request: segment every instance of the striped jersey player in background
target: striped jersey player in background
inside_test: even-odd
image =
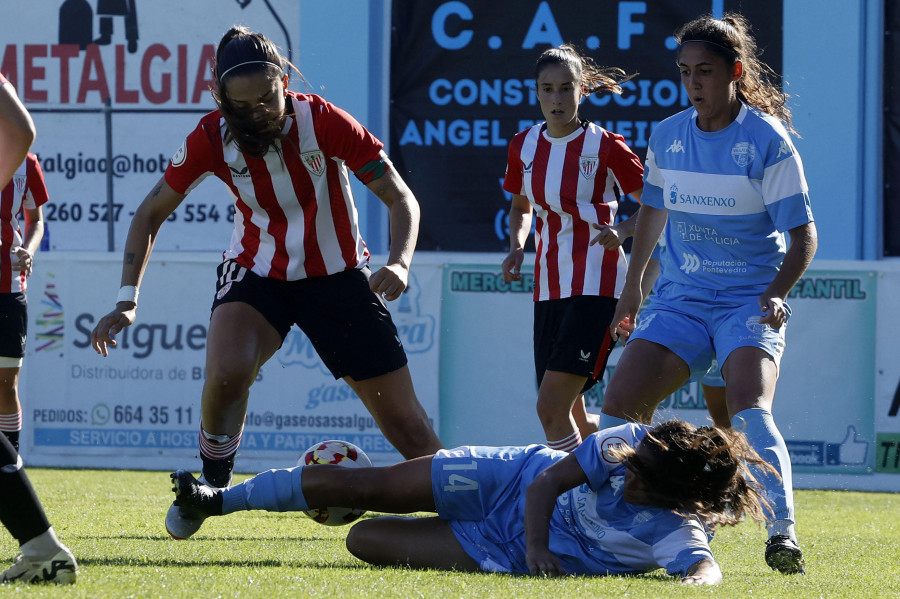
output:
[[[18,391],[18,380],[24,354],[27,332],[27,278],[32,271],[35,255],[39,248],[44,231],[42,207],[49,199],[42,169],[36,155],[29,152],[9,183],[0,192],[0,247],[5,248],[0,254],[0,430],[18,450],[20,433],[22,426],[22,414]],[[24,216],[24,230],[20,225],[18,217],[20,213]]]
[[[207,341],[206,377],[202,394],[202,417],[199,441],[204,481],[216,487],[228,486],[242,434],[250,387],[263,364],[278,350],[292,325],[299,325],[335,378],[344,379],[371,413],[387,440],[407,459],[433,453],[442,446],[414,392],[406,356],[384,301],[396,300],[406,288],[418,230],[419,205],[383,150],[383,145],[349,114],[318,96],[288,91],[288,62],[266,36],[235,25],[222,37],[216,53],[214,98],[219,108],[204,117],[174,156],[166,172],[135,213],[126,243],[120,291],[115,309],[98,321],[91,338],[96,351],[106,356],[115,334],[135,321],[139,287],[159,228],[196,185],[211,174],[224,182],[235,199],[234,231],[219,271]],[[387,264],[372,275],[368,268],[370,254],[361,235],[349,178],[351,172],[389,207],[391,241]],[[199,526],[172,506],[166,518],[167,531],[175,538],[188,538]]]
[[[0,574],[0,583],[17,582],[71,584],[77,580],[78,566],[70,550],[61,543],[48,519],[25,471],[21,457],[6,435],[0,435],[0,521],[19,544],[20,552],[13,563]],[[30,270],[30,261],[22,259],[33,254],[40,236],[33,247],[26,242],[27,251],[22,248],[22,236],[11,231],[15,224],[14,213],[8,213],[17,203],[12,197],[7,204],[6,188],[14,178],[27,156],[37,133],[32,118],[16,94],[12,85],[0,73],[0,187],[3,191],[2,254],[3,280],[13,277],[12,270]],[[24,318],[24,304],[13,303],[17,308],[12,310],[5,304],[0,312],[4,320]],[[6,388],[18,379],[18,366],[11,367],[8,362],[0,370]],[[11,326],[13,345],[24,343],[24,324],[16,323]],[[24,294],[24,275],[19,283],[7,282],[8,287],[21,284]],[[26,210],[39,209],[26,200]],[[8,339],[7,331],[3,331],[4,347]],[[39,195],[38,184],[32,180],[35,186],[35,193]],[[8,378],[12,372],[16,377],[11,382]],[[25,240],[31,239],[26,231]],[[38,235],[36,228],[31,235]],[[4,322],[3,329],[9,328]],[[11,296],[16,293],[3,293]]]
[[[640,198],[643,168],[638,157],[628,148],[622,137],[580,117],[577,109],[587,95],[606,91],[621,94],[621,83],[631,79],[619,68],[599,68],[590,58],[580,55],[572,45],[564,45],[544,51],[535,64],[536,92],[545,121],[518,133],[510,143],[504,189],[513,194],[509,216],[510,252],[501,265],[505,281],[521,280],[520,268],[524,260],[524,248],[535,214],[534,360],[538,386],[537,410],[550,448],[573,451],[587,435],[598,429],[594,417],[586,413],[583,394],[601,375],[613,341],[607,332],[624,279],[626,260],[620,244],[634,230],[634,217],[614,226],[618,203],[624,193]]]
[[[810,263],[818,243],[802,163],[790,138],[791,114],[785,105],[786,97],[771,81],[776,75],[761,61],[747,20],[731,12],[722,19],[703,17],[684,25],[675,36],[679,44],[676,61],[692,107],[663,121],[654,129],[649,142],[641,217],[637,224],[630,266],[613,323],[634,317],[640,305],[642,273],[662,232],[666,246],[653,301],[643,310],[604,395],[601,425],[610,427],[629,419],[649,422],[657,405],[691,376],[705,373],[715,357],[725,382],[725,401],[732,426],[746,433],[751,445],[778,473],[757,475],[775,509],[775,520],[769,524],[765,560],[770,567],[785,573],[803,573],[805,564],[796,538],[790,455],[771,414],[790,309],[785,299]]]

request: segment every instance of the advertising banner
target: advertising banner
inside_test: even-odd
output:
[[[200,417],[200,399],[205,373],[206,337],[219,257],[212,254],[158,257],[149,265],[142,288],[137,322],[117,335],[117,344],[104,359],[90,347],[90,333],[98,319],[112,309],[119,273],[119,261],[108,254],[82,253],[69,262],[52,254],[42,258],[42,267],[29,282],[30,341],[23,369],[22,399],[26,426],[21,445],[29,464],[111,468],[195,468]],[[245,428],[236,466],[246,472],[294,464],[305,448],[331,437],[348,440],[362,447],[376,464],[394,463],[402,458],[381,434],[372,417],[346,383],[333,378],[320,361],[306,336],[295,327],[290,331],[281,349],[262,369],[251,389]],[[440,290],[440,268],[421,267],[412,274],[406,294],[388,305],[407,353],[417,395],[438,430],[438,366]]]
[[[32,150],[40,159],[52,201],[44,208],[46,248],[68,250],[107,250],[112,236],[114,249],[121,251],[134,210],[158,181],[175,151],[201,118],[215,107],[209,92],[212,65],[219,38],[236,22],[269,36],[290,60],[298,46],[299,3],[289,0],[199,0],[191,2],[160,0],[145,3],[138,0],[60,0],[34,3],[0,20],[0,70],[13,84],[34,118],[39,133]],[[215,179],[199,186],[167,222],[156,249],[221,251],[226,246],[233,219],[233,203],[224,184]],[[108,188],[107,173],[112,173],[112,185]]]
[[[896,317],[881,299],[880,286],[889,278],[894,292],[900,294],[900,277],[870,270],[813,268],[806,273],[787,299],[793,313],[787,327],[787,348],[782,360],[773,413],[789,448],[797,486],[867,488],[877,475],[880,488],[899,488],[900,478],[884,480],[882,473],[900,473],[900,422],[895,395],[900,377],[900,367],[896,367],[896,339],[887,333]],[[450,445],[473,443],[518,445],[545,442],[535,411],[537,393],[532,356],[533,305],[530,290],[531,269],[523,268],[524,282],[513,284],[502,282],[499,255],[495,263],[449,264],[445,267],[442,312],[441,400],[443,441]],[[662,402],[656,417],[659,421],[677,416],[701,426],[710,422],[701,384],[692,380]],[[615,348],[603,379],[585,395],[589,412],[600,412],[604,390],[624,349]],[[880,345],[876,361],[876,338]]]
[[[514,3],[479,0],[394,0],[392,9],[390,155],[423,206],[419,249],[447,251],[507,251],[508,243],[507,216],[510,198],[501,187],[507,160],[508,143],[517,132],[544,120],[535,95],[533,65],[543,50],[565,43],[574,43],[600,66],[616,66],[640,76],[624,85],[623,95],[604,94],[587,98],[579,109],[579,115],[623,136],[632,149],[643,158],[653,125],[689,106],[675,63],[673,32],[682,24],[705,13],[740,9],[752,24],[766,62],[778,73],[782,62],[782,1],[755,3],[727,0],[572,2],[565,0],[522,0]],[[635,210],[635,204],[623,209],[623,213]]]

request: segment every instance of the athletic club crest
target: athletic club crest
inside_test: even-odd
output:
[[[738,166],[743,167],[752,163],[755,157],[755,148],[750,142],[739,142],[732,147],[731,154],[734,161]]]
[[[579,164],[581,175],[586,179],[592,179],[594,176],[598,167],[599,159],[597,155],[581,155]]]
[[[305,152],[300,155],[301,160],[305,166],[313,175],[320,176],[324,174],[326,165],[323,153],[319,150]]]

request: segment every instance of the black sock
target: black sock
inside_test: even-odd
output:
[[[20,431],[2,431],[3,435],[9,440],[14,449],[18,452],[19,448],[19,443]]]
[[[20,545],[45,532],[50,528],[50,524],[23,467],[18,467],[18,453],[4,435],[0,435],[0,506],[0,520]]]
[[[234,465],[235,453],[223,459],[213,459],[201,454],[201,458],[203,463],[202,472],[205,480],[208,485],[221,488],[227,486],[230,481],[232,472]]]

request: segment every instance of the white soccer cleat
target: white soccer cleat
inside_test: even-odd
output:
[[[43,560],[33,560],[25,557],[20,552],[13,565],[0,575],[0,583],[20,582],[35,583],[75,584],[78,571],[76,560],[70,551],[64,546],[59,551],[49,559]]]
[[[166,515],[165,522],[166,530],[171,537],[177,540],[184,540],[189,538],[199,530],[207,516],[185,507],[176,506],[174,502],[169,508]],[[202,476],[197,480],[202,484],[207,485],[205,478]],[[172,475],[174,481],[176,476],[179,471]],[[230,476],[228,485],[229,487],[232,480]],[[178,491],[177,484],[173,491]]]

